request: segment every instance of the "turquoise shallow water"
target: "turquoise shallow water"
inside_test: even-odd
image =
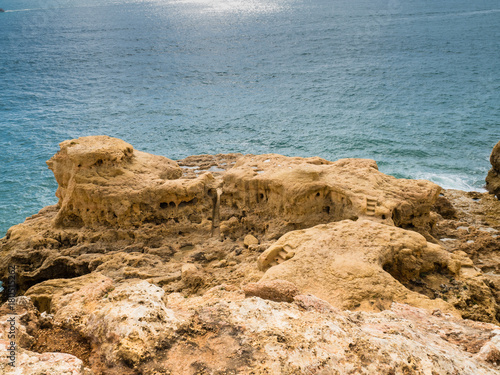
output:
[[[431,179],[446,188],[481,190],[489,166],[488,157],[494,144],[500,139],[500,6],[497,0],[474,1],[454,0],[409,2],[397,0],[181,0],[144,1],[128,0],[0,0],[0,7],[8,11],[0,14],[0,234],[46,205],[55,203],[56,182],[44,163],[57,151],[59,141],[86,135],[105,134],[122,138],[138,149],[177,159],[193,154],[228,152],[259,153],[274,152],[289,155],[308,156],[317,155],[333,160],[344,157],[374,158],[382,171],[399,177]]]

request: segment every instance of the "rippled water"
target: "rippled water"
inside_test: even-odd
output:
[[[176,159],[193,154],[228,152],[259,153],[274,152],[289,155],[308,156],[317,155],[333,160],[344,157],[363,157],[376,159],[382,171],[399,177],[431,179],[444,187],[480,191],[489,166],[488,156],[500,135],[500,6],[497,0],[472,1],[454,0],[408,2],[396,0],[178,0],[136,1],[0,0],[0,6],[8,11],[0,14],[0,232],[55,201],[56,182],[44,162],[57,151],[59,141],[95,133],[120,137],[139,149]]]

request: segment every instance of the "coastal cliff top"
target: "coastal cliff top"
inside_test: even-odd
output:
[[[276,155],[199,155],[176,161],[138,151],[124,141],[103,135],[63,141],[59,152],[47,162],[58,183],[58,204],[44,209],[8,231],[0,243],[0,276],[7,283],[10,265],[15,265],[19,295],[19,315],[24,315],[19,343],[24,362],[61,369],[69,363],[77,374],[149,374],[240,373],[331,373],[404,371],[444,373],[448,367],[459,373],[494,374],[500,361],[500,272],[499,268],[500,202],[491,194],[445,191],[430,181],[399,179],[380,173],[374,160],[303,158]],[[52,357],[41,357],[43,351],[62,352]],[[6,312],[0,321],[8,329]],[[430,364],[428,355],[437,359]]]

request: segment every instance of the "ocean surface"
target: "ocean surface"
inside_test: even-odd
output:
[[[56,181],[44,162],[58,151],[58,142],[80,136],[104,134],[122,138],[138,149],[176,159],[203,153],[276,153],[298,156],[319,156],[332,160],[348,157],[372,158],[378,162],[380,170],[397,177],[429,179],[448,189],[482,190],[489,165],[488,159],[493,145],[500,140],[500,3],[496,0],[201,0],[0,0],[0,43],[0,237],[10,227],[55,201]]]

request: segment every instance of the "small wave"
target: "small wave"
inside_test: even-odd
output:
[[[41,8],[35,8],[33,9],[25,9],[11,10],[7,10],[3,11],[6,13],[11,12],[21,12],[28,11],[41,10]]]
[[[500,9],[489,9],[491,10],[486,10],[474,11],[459,13],[456,15],[469,15],[486,14],[496,13],[500,12]]]
[[[458,190],[467,191],[486,192],[485,188],[478,187],[471,183],[470,179],[464,176],[458,175],[446,175],[434,173],[430,173],[420,172],[411,178],[428,180],[437,184],[445,189],[454,189]]]

